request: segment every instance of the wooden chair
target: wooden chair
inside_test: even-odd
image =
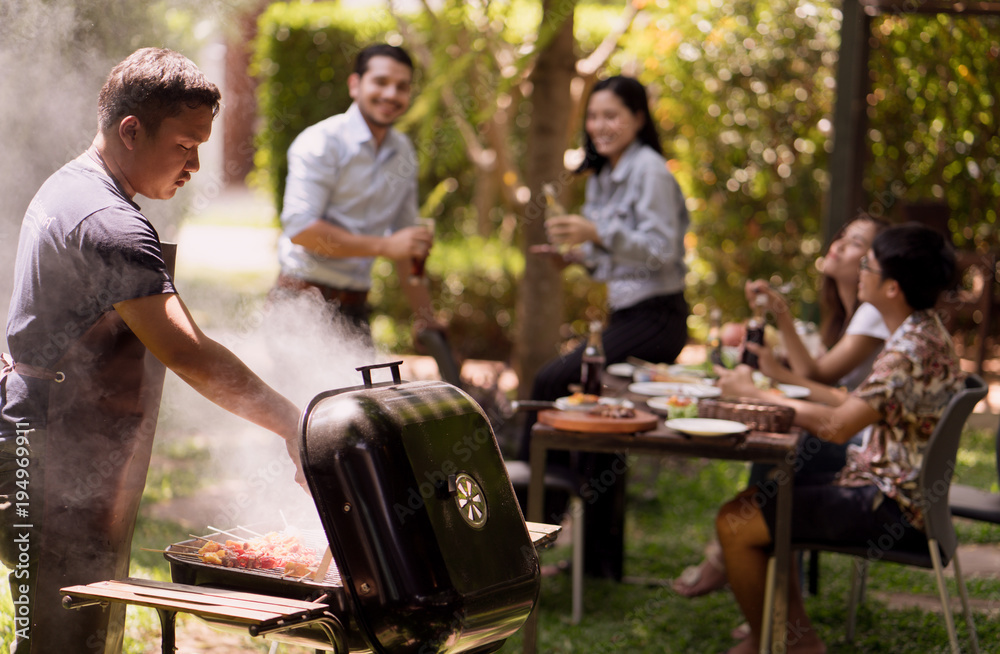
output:
[[[969,375],[966,380],[966,388],[956,393],[949,402],[935,430],[927,444],[922,467],[917,482],[920,495],[926,499],[924,510],[927,540],[926,548],[906,549],[899,547],[877,550],[877,560],[934,569],[952,652],[957,654],[959,650],[956,632],[943,572],[943,567],[952,561],[959,593],[970,635],[973,652],[979,652],[973,616],[970,610],[967,591],[956,553],[958,542],[952,521],[947,492],[955,465],[959,441],[966,421],[975,406],[987,393],[986,383],[977,375]],[[855,556],[854,574],[849,601],[847,640],[853,643],[857,609],[863,598],[867,567],[873,554],[871,545],[852,546],[815,542],[792,542],[795,549],[836,552]],[[769,565],[768,575],[773,574],[773,556]],[[773,610],[769,603],[765,607],[766,611]]]

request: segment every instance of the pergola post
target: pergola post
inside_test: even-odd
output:
[[[833,123],[834,133],[834,145],[830,160],[830,184],[826,214],[823,220],[824,243],[831,243],[834,234],[863,207],[862,178],[866,154],[866,129],[867,125],[866,100],[870,85],[868,66],[870,48],[869,41],[871,19],[858,0],[844,0],[840,47],[837,67],[836,94]]]

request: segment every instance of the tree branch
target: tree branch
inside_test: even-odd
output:
[[[577,62],[576,68],[578,75],[586,79],[594,76],[602,68],[618,46],[619,39],[627,32],[639,10],[635,0],[627,0],[625,10],[617,25],[588,57]]]

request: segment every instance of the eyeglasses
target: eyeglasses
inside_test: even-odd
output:
[[[867,271],[880,276],[882,275],[882,271],[874,268],[870,265],[870,261],[867,255],[861,257],[859,264],[859,268],[863,271]]]

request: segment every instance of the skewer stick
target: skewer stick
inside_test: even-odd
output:
[[[174,543],[169,546],[172,548],[178,548],[182,547],[187,548],[194,550],[199,550],[200,548],[198,546],[190,545],[183,543]],[[140,550],[147,551],[156,552],[173,551],[171,550],[162,550],[152,549],[140,547]]]
[[[313,581],[320,581],[325,578],[330,566],[332,559],[332,553],[329,544],[326,548],[322,558],[316,570],[312,576]]]
[[[244,536],[240,536],[228,531],[209,525],[206,527],[213,530],[217,532],[231,537],[238,540],[244,540],[245,538]]]
[[[256,537],[261,537],[264,535],[254,530],[252,530],[247,527],[238,524],[237,529],[243,530]]]

